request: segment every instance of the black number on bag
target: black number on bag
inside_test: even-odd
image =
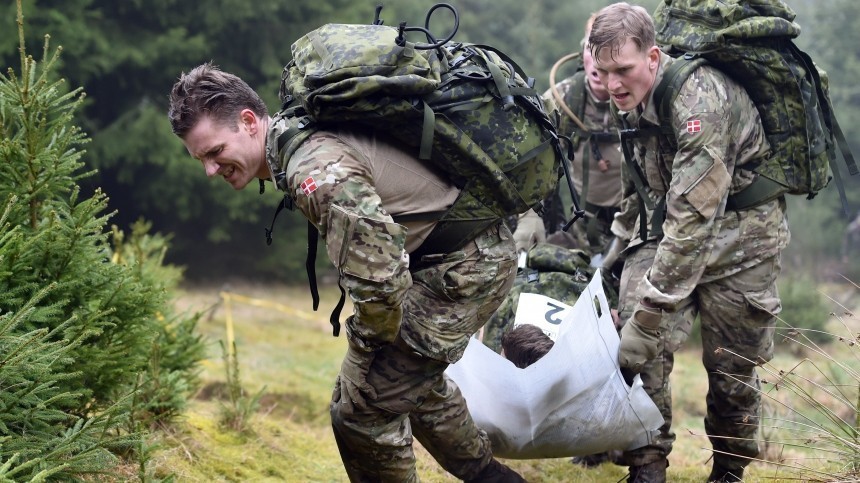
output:
[[[549,309],[545,314],[545,320],[550,323],[555,325],[559,325],[563,319],[554,317],[555,315],[564,310],[564,308],[554,304],[548,302]]]

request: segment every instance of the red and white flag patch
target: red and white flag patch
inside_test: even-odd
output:
[[[309,195],[317,189],[317,185],[313,177],[308,177],[301,183],[300,187],[305,195]]]
[[[694,134],[700,132],[701,130],[701,121],[697,119],[698,120],[693,120],[687,121],[686,127],[686,131],[690,134]]]

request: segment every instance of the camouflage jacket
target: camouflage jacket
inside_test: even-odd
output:
[[[782,199],[742,212],[725,212],[727,197],[749,185],[755,177],[754,173],[736,168],[766,155],[769,149],[757,110],[743,88],[710,65],[696,69],[684,83],[671,108],[678,148],[674,152],[667,141],[657,136],[634,139],[635,154],[648,186],[656,196],[666,196],[666,218],[654,263],[646,277],[642,297],[666,309],[671,309],[688,296],[699,283],[719,279],[753,266],[766,259],[777,255],[790,239]],[[623,114],[632,127],[643,128],[654,127],[659,123],[652,92],[644,106]],[[673,59],[662,53],[661,63],[654,85],[659,83],[663,71]]]
[[[347,337],[368,351],[393,341],[398,333],[402,318],[401,301],[412,284],[408,253],[419,246],[435,225],[435,221],[418,221],[402,225],[393,222],[393,216],[445,210],[460,193],[445,177],[418,160],[401,146],[376,137],[372,131],[337,131],[317,131],[299,145],[290,158],[286,172],[286,185],[298,208],[319,230],[329,257],[339,272],[341,285],[348,293],[353,303],[355,316],[346,322]],[[276,138],[281,126],[275,123],[270,127],[269,142]],[[269,150],[269,164],[281,166],[281,161]]]

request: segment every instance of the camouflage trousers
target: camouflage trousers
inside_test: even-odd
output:
[[[714,451],[714,462],[726,469],[741,469],[759,452],[757,437],[761,406],[761,396],[755,366],[772,358],[775,315],[781,310],[775,282],[781,267],[778,255],[727,277],[698,285],[692,294],[672,313],[665,313],[661,325],[664,336],[657,357],[646,365],[641,374],[645,388],[663,415],[665,422],[653,444],[625,453],[624,461],[630,465],[643,465],[668,455],[676,438],[671,426],[672,417],[670,376],[674,363],[674,353],[686,339],[696,316],[700,319],[703,350],[702,360],[708,376],[707,410],[705,427]],[[656,243],[651,242],[627,256],[622,274],[620,300],[620,318],[628,320],[638,299],[637,290],[656,253]]]
[[[376,391],[376,398],[363,405],[340,404],[340,391],[335,388],[330,408],[334,433],[347,474],[352,482],[418,482],[412,444],[414,436],[448,472],[461,479],[469,479],[481,471],[493,458],[487,434],[474,424],[460,390],[444,373],[448,365],[461,357],[470,336],[479,330],[502,301],[513,283],[516,267],[514,244],[509,230],[504,224],[492,228],[459,251],[448,254],[435,263],[412,273],[413,283],[403,302],[403,319],[400,333],[395,342],[378,350],[368,370],[367,381]]]

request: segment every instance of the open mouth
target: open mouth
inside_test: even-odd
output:
[[[235,167],[228,167],[222,174],[223,178],[228,181],[232,176],[235,172]]]
[[[613,94],[613,98],[618,102],[622,102],[628,98],[630,97],[629,93],[625,93],[621,94]]]

